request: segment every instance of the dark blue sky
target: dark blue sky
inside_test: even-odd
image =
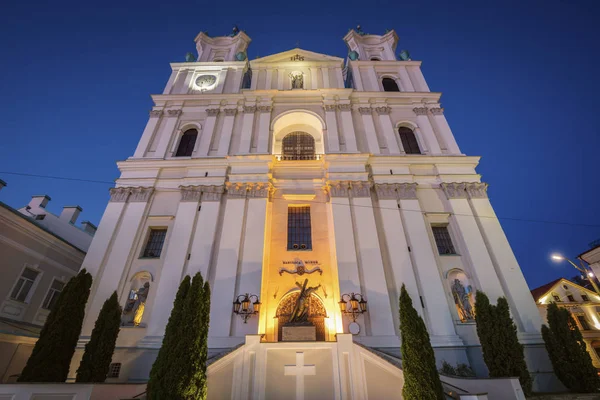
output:
[[[598,72],[600,28],[600,1],[559,0],[495,1],[346,1],[244,2],[142,1],[98,2],[65,1],[45,2],[5,2],[0,13],[0,144],[0,178],[9,184],[0,194],[0,200],[17,208],[27,203],[31,194],[50,194],[50,211],[58,213],[65,204],[79,204],[85,209],[80,218],[98,223],[108,199],[108,184],[67,181],[9,175],[6,171],[111,181],[119,175],[114,162],[131,156],[147,120],[151,93],[160,93],[170,74],[169,61],[183,61],[185,52],[194,50],[193,37],[202,30],[214,36],[229,33],[234,22],[253,39],[248,51],[251,59],[294,48],[297,40],[304,49],[344,57],[348,53],[341,37],[358,23],[370,34],[394,28],[400,37],[399,49],[408,49],[415,60],[423,60],[423,71],[432,91],[443,91],[442,101],[449,123],[464,154],[482,156],[479,172],[490,185],[489,193],[498,216],[514,218],[501,221],[531,288],[562,275],[571,277],[576,270],[547,261],[553,250],[573,257],[587,249],[587,243],[600,237],[598,164],[600,114],[596,100],[600,89]],[[566,224],[527,222],[518,219],[560,221]]]

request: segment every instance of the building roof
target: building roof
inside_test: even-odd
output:
[[[557,279],[539,287],[532,290],[530,290],[536,304],[540,297],[541,297],[545,294],[550,290],[551,290],[554,285],[563,279],[566,279],[561,277]]]

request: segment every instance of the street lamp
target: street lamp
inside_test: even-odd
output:
[[[243,319],[244,323],[247,323],[247,321],[251,316],[259,313],[261,304],[257,295],[249,294],[247,293],[243,295],[239,295],[233,303],[233,312],[238,315]],[[252,302],[252,298],[256,299]]]
[[[552,259],[559,262],[562,261],[566,261],[570,263],[576,269],[584,274],[584,276],[587,276],[590,282],[596,293],[600,296],[600,290],[595,282],[594,276],[593,272],[588,270],[583,264],[583,262],[581,266],[576,265],[574,262],[560,254],[555,253],[551,255]]]
[[[356,322],[357,316],[367,311],[367,302],[364,298],[360,293],[351,293],[349,294],[343,294],[340,301],[337,303],[340,307],[340,311],[344,314],[349,314],[353,320],[353,322]],[[350,303],[350,310],[348,310],[348,303]],[[349,300],[345,300],[346,297]]]

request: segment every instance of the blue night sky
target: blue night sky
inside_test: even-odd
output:
[[[432,91],[440,91],[449,123],[464,154],[483,156],[478,171],[490,186],[489,195],[531,288],[560,276],[571,277],[576,271],[566,264],[558,265],[547,260],[551,252],[560,251],[571,258],[586,250],[590,241],[600,238],[598,164],[600,114],[597,103],[600,26],[600,1],[571,0],[379,2],[269,1],[261,3],[233,1],[213,2],[130,0],[118,2],[4,2],[0,16],[0,89],[1,152],[0,177],[9,184],[0,194],[0,200],[16,208],[27,204],[31,194],[47,194],[53,197],[48,210],[59,214],[63,205],[80,204],[84,210],[80,218],[98,224],[107,202],[109,184],[17,176],[6,172],[49,175],[110,182],[119,176],[115,163],[132,155],[147,120],[152,103],[149,94],[161,92],[170,74],[169,62],[183,61],[186,52],[195,50],[193,39],[200,30],[216,36],[229,33],[235,23],[253,39],[248,51],[250,59],[292,49],[299,40],[301,48],[346,58],[347,50],[342,38],[349,29],[360,23],[366,32],[379,34],[394,28],[400,37],[398,49],[408,49],[413,59],[423,61],[423,71]],[[564,224],[531,222],[525,220],[557,221]]]

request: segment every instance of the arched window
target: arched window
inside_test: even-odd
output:
[[[404,127],[400,127],[398,130],[399,134],[404,150],[406,154],[422,154],[419,147],[416,137],[414,133],[410,128]]]
[[[175,156],[180,157],[191,156],[197,139],[198,133],[197,129],[187,129],[182,136]]]
[[[400,90],[397,84],[394,79],[386,77],[382,79],[382,84],[385,92],[400,92]]]
[[[313,160],[316,158],[315,149],[315,142],[313,137],[307,133],[303,132],[292,132],[284,137],[282,143],[282,160]]]

